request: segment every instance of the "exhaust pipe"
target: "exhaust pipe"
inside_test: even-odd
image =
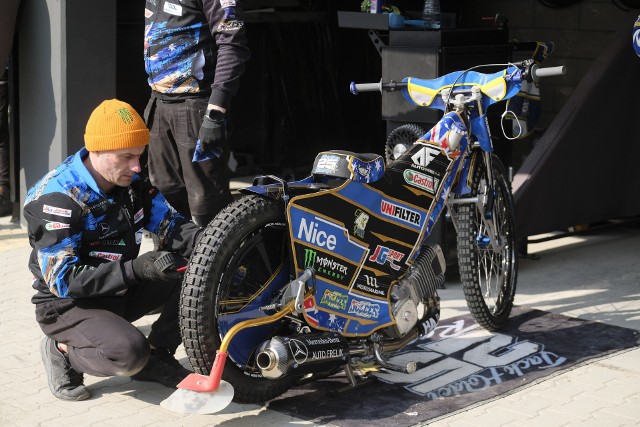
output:
[[[338,333],[329,332],[327,333],[301,334],[288,337],[282,337],[276,336],[262,344],[256,358],[256,363],[265,378],[275,379],[289,374],[302,375],[310,373],[324,372],[347,363],[349,354],[349,346],[347,340]]]

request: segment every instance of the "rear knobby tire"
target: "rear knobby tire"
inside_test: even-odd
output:
[[[209,374],[224,335],[232,324],[239,322],[233,316],[258,298],[264,285],[287,260],[285,212],[282,202],[254,195],[249,195],[235,201],[218,214],[206,228],[191,257],[184,280],[180,300],[180,327],[187,356],[196,373],[205,375]],[[234,386],[234,401],[245,403],[261,403],[280,395],[292,385],[296,378],[265,379],[255,366],[254,353],[240,364],[234,358],[234,348],[230,345],[222,379]],[[271,337],[253,337],[257,344]],[[247,339],[239,343],[233,339],[233,345],[246,345]],[[255,348],[251,342],[249,352]]]
[[[400,126],[390,132],[387,138],[385,146],[385,156],[387,165],[388,164],[396,159],[393,158],[393,150],[396,145],[402,144],[410,146],[417,140],[424,136],[426,132],[420,125],[409,123]]]
[[[492,155],[492,164],[494,184],[490,186],[496,194],[492,211],[496,221],[498,240],[504,241],[504,247],[496,252],[489,242],[487,230],[481,219],[481,214],[476,205],[471,203],[458,205],[456,210],[458,226],[457,245],[459,268],[467,305],[478,324],[490,331],[497,331],[506,324],[513,306],[517,279],[517,251],[514,216],[514,205],[510,186],[504,166],[496,156]],[[469,185],[472,194],[459,197],[476,197],[478,190],[487,179],[486,167],[481,152],[474,153]]]

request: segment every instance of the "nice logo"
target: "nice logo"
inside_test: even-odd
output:
[[[312,220],[312,221],[307,222],[305,218],[302,218],[300,227],[298,231],[297,238],[322,248],[326,248],[333,251],[336,248],[337,240],[336,236],[325,231],[323,231],[319,225],[323,223],[318,223]]]

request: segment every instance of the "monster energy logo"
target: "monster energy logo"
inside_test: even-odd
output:
[[[313,250],[309,249],[305,249],[305,259],[304,264],[305,268],[308,267],[313,267],[317,256],[317,252]]]
[[[133,122],[133,117],[127,108],[123,108],[116,110],[116,112],[120,117],[123,121],[124,123],[128,124]]]
[[[326,276],[339,279],[343,279],[348,272],[346,266],[339,263],[328,257],[318,256],[317,251],[310,249],[305,249],[304,263],[304,267],[312,267],[319,273],[321,273]]]

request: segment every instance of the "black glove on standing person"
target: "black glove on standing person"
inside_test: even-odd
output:
[[[206,152],[207,151],[219,155],[225,150],[227,138],[227,128],[226,124],[225,113],[217,110],[207,110],[204,117],[198,136],[202,151]]]
[[[177,259],[174,253],[163,251],[151,251],[141,255],[137,258],[131,261],[131,266],[136,279],[143,281],[172,281],[180,279],[181,273],[177,271]]]

